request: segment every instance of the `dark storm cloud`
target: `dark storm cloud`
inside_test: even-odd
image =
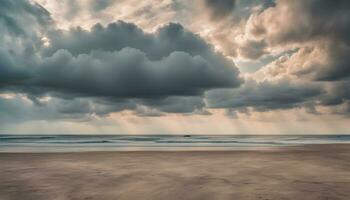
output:
[[[207,92],[206,97],[209,107],[218,108],[234,108],[239,109],[247,107],[251,107],[258,111],[266,111],[276,109],[285,109],[302,106],[304,103],[315,100],[315,99],[325,92],[322,89],[319,85],[305,85],[305,83],[296,82],[286,79],[282,79],[277,81],[271,82],[272,81],[257,82],[253,80],[248,81],[241,87],[237,89],[220,89]]]
[[[311,71],[310,74],[314,73],[314,79],[320,81],[336,81],[340,80],[349,79],[350,77],[350,56],[349,58],[350,52],[350,43],[345,45],[344,43],[340,43],[336,42],[338,43],[331,43],[326,46],[327,55],[324,55],[328,58],[328,62],[319,66],[312,66],[312,68],[311,68],[314,72]],[[349,25],[350,27],[350,22]]]
[[[59,32],[51,35],[51,46],[42,50],[46,56],[42,61],[37,76],[30,80],[30,83],[44,87],[95,96],[110,96],[124,98],[138,98],[175,95],[199,95],[206,89],[226,87],[236,87],[242,82],[238,75],[238,71],[232,62],[228,60],[222,55],[213,51],[212,47],[197,36],[183,29],[181,25],[172,23],[159,28],[155,34],[147,34],[133,24],[122,22],[109,24],[106,28],[100,25],[94,26],[91,31],[85,31],[78,28],[67,32]]]
[[[206,6],[210,9],[213,19],[217,19],[230,15],[233,11],[235,7],[236,1],[237,0],[204,0]]]
[[[37,32],[45,32],[51,28],[52,21],[48,12],[38,4],[31,4],[24,0],[12,1],[5,0],[0,2],[0,81],[0,89],[3,87],[18,83],[28,78],[30,69],[27,67],[28,63],[32,63],[34,59],[36,51],[41,45],[41,40]]]
[[[8,52],[4,51],[5,50],[0,49],[0,88],[3,87],[13,84],[17,81],[28,78],[27,73],[23,70],[16,66],[15,65]]]
[[[33,31],[36,31],[32,28],[41,29],[46,27],[51,21],[50,14],[42,7],[38,4],[34,3],[29,3],[25,0],[12,1],[6,0],[2,0],[4,1],[0,1],[0,22],[1,32],[6,32],[12,34],[16,36],[21,35],[32,36],[34,35]],[[32,25],[33,27],[28,29],[26,25]]]
[[[49,47],[39,46],[42,50],[42,57],[34,53],[27,55],[21,55],[17,52],[12,53],[7,49],[1,49],[0,56],[4,58],[0,65],[4,77],[0,86],[11,86],[19,88],[33,88],[37,87],[43,90],[61,92],[68,92],[76,95],[127,98],[151,98],[160,96],[185,95],[199,95],[206,89],[226,87],[238,87],[242,80],[238,76],[239,72],[232,61],[227,60],[224,56],[216,52],[203,40],[198,36],[186,30],[179,24],[169,24],[160,28],[153,34],[145,33],[133,23],[120,22],[112,23],[107,26],[95,25],[89,32],[76,27],[69,31],[50,30],[48,37],[50,41]],[[25,56],[31,57],[27,60]]]
[[[350,81],[342,81],[334,83],[333,83],[330,88],[328,93],[320,98],[321,101],[320,101],[322,105],[330,106],[339,105],[344,103],[348,101],[350,101]]]
[[[56,31],[49,35],[51,45],[47,48],[43,49],[43,53],[48,56],[60,49],[66,49],[74,55],[85,54],[90,52],[93,50],[118,51],[126,47],[134,48],[144,52],[149,59],[154,60],[158,60],[169,55],[173,52],[178,51],[185,52],[193,56],[199,55],[212,62],[222,62],[226,60],[222,55],[214,52],[211,46],[207,44],[204,40],[197,35],[184,29],[180,24],[172,23],[162,26],[153,34],[146,33],[134,24],[121,21],[109,24],[105,27],[99,24],[92,27],[89,31],[81,29],[80,27],[74,28],[68,31]]]
[[[205,105],[201,96],[207,89],[238,87],[243,80],[238,77],[239,73],[233,62],[227,59],[221,54],[214,51],[212,46],[208,44],[197,35],[186,30],[179,24],[170,23],[161,27],[154,33],[146,33],[135,25],[121,21],[104,26],[97,24],[90,30],[84,30],[78,27],[67,31],[56,30],[49,14],[41,6],[23,1],[14,2],[10,1],[3,1],[1,10],[7,8],[6,12],[1,13],[6,19],[12,16],[13,24],[21,28],[8,27],[8,23],[0,23],[5,40],[0,39],[3,44],[0,48],[0,88],[3,93],[20,93],[26,95],[27,101],[32,102],[27,109],[40,112],[46,108],[52,117],[61,118],[71,115],[72,118],[93,115],[101,116],[124,110],[134,110],[141,107],[161,113],[181,113],[202,112]],[[44,103],[39,99],[46,96],[50,96],[54,99]],[[25,8],[17,17],[15,10],[21,6]],[[44,46],[43,36],[47,37],[50,46]],[[137,112],[143,116],[147,116],[149,112]],[[43,113],[42,118],[50,117]],[[18,102],[23,97],[17,97]],[[40,117],[34,115],[32,119]]]

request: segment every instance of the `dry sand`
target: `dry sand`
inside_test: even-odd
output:
[[[24,200],[28,199],[39,200],[84,199],[120,199],[130,200],[134,199],[165,200],[198,199],[202,200],[209,199],[219,200],[224,199],[291,199],[295,200],[322,199],[350,199],[350,145],[309,145],[300,147],[287,147],[256,151],[184,152],[99,152],[65,153],[0,153],[0,200]]]

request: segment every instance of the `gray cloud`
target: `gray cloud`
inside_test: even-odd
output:
[[[178,96],[174,97],[170,97],[159,99],[148,99],[144,100],[144,104],[150,107],[156,108],[161,111],[163,112],[172,113],[191,113],[197,111],[202,111],[205,106],[206,106],[202,97],[196,96],[189,97],[181,96]]]
[[[0,23],[1,31],[9,34],[13,34],[14,37],[19,36],[28,36],[26,37],[34,36],[36,31],[40,31],[48,26],[51,21],[50,14],[42,7],[38,4],[34,3],[33,4],[29,3],[25,0],[13,1],[5,0],[0,2]],[[29,23],[32,27],[28,29],[27,26]]]
[[[6,98],[0,97],[0,124],[15,123],[36,120],[45,120],[47,121],[61,119],[78,119],[80,120],[86,117],[86,113],[82,114],[81,109],[78,113],[77,110],[66,113],[60,112],[60,106],[66,106],[67,103],[76,103],[73,101],[69,101],[59,100],[55,99],[48,104],[39,105],[34,103],[26,98],[23,94],[18,94],[11,98]],[[80,104],[79,108],[82,109],[82,107]]]
[[[171,24],[161,27],[154,35],[145,33],[134,25],[121,22],[109,24],[106,28],[96,25],[90,32],[77,29],[67,33],[55,35],[50,47],[43,50],[48,57],[43,58],[35,77],[28,81],[30,84],[95,96],[110,96],[124,98],[138,98],[174,95],[200,95],[205,89],[228,87],[237,87],[241,82],[234,64],[219,53],[214,52],[210,46],[197,36],[184,30],[180,24]]]
[[[266,44],[264,40],[257,41],[253,40],[248,40],[239,46],[238,51],[238,52],[241,57],[250,59],[254,60],[259,58],[266,53],[265,48],[266,48]]]
[[[198,36],[186,30],[179,24],[169,24],[160,28],[153,34],[145,33],[134,24],[121,21],[117,23],[112,23],[105,27],[97,24],[88,32],[78,27],[67,31],[62,31],[51,29],[46,33],[51,45],[45,47],[42,43],[32,47],[29,51],[22,52],[18,49],[5,48],[0,50],[0,57],[4,58],[0,64],[3,78],[0,85],[4,87],[10,86],[19,88],[24,92],[24,88],[37,88],[44,91],[68,92],[76,95],[127,98],[149,98],[161,96],[184,95],[199,95],[209,88],[236,87],[243,81],[238,77],[239,72],[232,62],[213,50],[214,49]],[[33,49],[41,49],[40,55]],[[38,39],[39,35],[35,35]]]
[[[68,98],[52,97],[51,95],[38,97],[18,93],[13,95],[13,93],[7,96],[3,94],[0,94],[0,124],[7,123],[14,123],[38,120],[52,121],[53,120],[76,121],[85,121],[96,120],[102,117],[107,117],[111,113],[129,110],[133,111],[134,114],[143,117],[157,117],[166,115],[168,113],[192,114],[201,115],[209,115],[210,113],[204,109],[205,105],[201,97],[170,97],[155,99],[112,99],[104,98],[76,97]]]
[[[97,12],[101,11],[105,9],[113,3],[113,0],[92,0],[91,3],[91,9],[96,12]]]
[[[241,87],[237,89],[220,89],[207,92],[206,97],[209,107],[216,108],[234,108],[239,109],[247,107],[251,107],[258,111],[264,111],[276,109],[286,109],[296,107],[301,107],[304,103],[312,101],[316,99],[325,92],[322,89],[319,85],[305,84],[305,82],[297,82],[287,79],[282,79],[275,81],[269,81],[257,82],[253,80],[248,81]]]
[[[106,116],[112,112],[117,112],[130,109],[135,109],[137,103],[132,100],[123,100],[109,101],[101,99],[89,98],[78,98],[64,99],[52,97],[41,98],[35,97],[30,98],[23,94],[12,94],[10,98],[5,98],[0,96],[0,124],[5,123],[14,123],[39,120],[51,121],[52,120],[86,121]]]
[[[350,81],[340,81],[330,85],[330,87],[328,93],[320,98],[320,103],[323,105],[330,106],[339,105],[344,103],[350,100]]]
[[[0,4],[0,79],[0,88],[21,82],[25,79],[28,78],[30,69],[27,65],[33,62],[36,51],[40,46],[42,42],[38,32],[42,32],[43,33],[51,29],[51,25],[52,21],[48,12],[38,4],[31,4],[24,0],[20,0],[16,1],[1,1]]]
[[[309,56],[305,56],[305,63],[302,69],[293,73],[301,77],[307,77],[314,80],[333,81],[348,78],[350,75],[350,68],[348,67],[350,50],[350,2],[346,0],[329,1],[325,0],[315,0],[305,1],[299,0],[293,1],[283,0],[279,0],[275,7],[267,9],[260,13],[251,16],[247,24],[247,29],[250,35],[255,39],[265,40],[268,47],[272,48],[276,47],[280,48],[299,47],[303,48],[308,47],[320,52],[317,59],[311,50]],[[316,60],[311,63],[310,60]]]
[[[343,0],[332,1],[322,0],[314,0],[306,1],[298,0],[294,1],[282,0],[278,0],[276,5],[278,6],[265,10],[260,14],[252,16],[252,33],[259,37],[262,34],[266,36],[270,43],[274,43],[303,42],[312,40],[327,39],[344,41],[348,44],[350,40],[349,36],[350,30],[349,26],[350,21],[348,17],[349,13],[348,12],[350,5],[349,1]],[[282,14],[283,11],[287,12],[278,18],[277,19],[277,14]],[[283,10],[286,6],[289,10]],[[268,18],[272,21],[267,21]],[[265,31],[258,31],[259,29]]]
[[[204,1],[206,5],[210,10],[213,18],[216,19],[224,17],[230,15],[233,11],[235,7],[236,1],[237,0],[204,0]]]
[[[172,23],[162,26],[153,34],[145,33],[142,29],[131,23],[127,23],[119,20],[118,22],[109,24],[105,27],[99,24],[92,27],[90,31],[83,30],[80,27],[74,28],[68,31],[58,31],[52,32],[49,36],[51,45],[43,50],[44,55],[49,56],[51,55],[60,49],[66,49],[74,55],[85,54],[95,50],[118,51],[126,47],[134,48],[144,52],[149,59],[154,60],[158,60],[170,54],[175,51],[180,51],[185,52],[193,56],[199,55],[212,62],[219,62],[226,59],[223,56],[213,51],[212,47],[197,35],[185,30],[180,24]]]
[[[350,101],[345,101],[345,102],[339,105],[340,106],[333,107],[333,109],[331,111],[332,114],[341,115],[345,116],[346,117],[350,117]]]
[[[143,107],[161,113],[204,113],[205,104],[201,95],[207,90],[215,88],[225,88],[238,87],[243,80],[239,77],[239,72],[233,62],[213,50],[213,48],[197,35],[186,30],[179,24],[170,23],[161,27],[154,33],[146,33],[132,23],[126,23],[121,21],[104,26],[97,24],[90,30],[84,30],[78,27],[65,31],[55,29],[49,15],[43,8],[36,4],[31,4],[25,1],[19,1],[19,5],[10,2],[2,4],[5,8],[16,10],[17,6],[30,7],[32,11],[38,8],[38,12],[29,12],[32,20],[25,23],[36,25],[32,27],[22,24],[18,27],[28,27],[17,34],[13,35],[14,28],[8,27],[5,22],[0,25],[8,28],[0,31],[12,41],[25,41],[16,43],[12,48],[10,44],[0,47],[0,70],[1,74],[0,89],[4,92],[27,94],[27,99],[33,103],[28,109],[39,110],[44,114],[32,118],[63,118],[70,115],[74,118],[92,115],[102,116],[114,112],[139,109],[136,113],[146,117],[148,112],[141,112],[139,108]],[[46,102],[41,102],[40,97],[51,96],[54,100]],[[12,19],[20,24],[23,18],[17,16]],[[45,41],[41,40],[43,36],[47,37],[50,46],[45,46]],[[41,110],[48,109],[50,117]],[[5,16],[12,15],[12,11],[7,11]],[[27,16],[24,10],[22,16]]]
[[[94,51],[88,55],[84,54],[75,57],[66,50],[60,50],[51,57],[44,59],[41,67],[37,73],[37,77],[33,77],[29,83],[54,89],[62,90],[94,96],[110,96],[124,98],[133,97],[135,98],[174,95],[199,95],[203,90],[218,87],[229,87],[238,85],[239,83],[235,78],[235,69],[228,66],[218,66],[214,67],[203,58],[199,56],[192,57],[188,54],[183,52],[173,52],[169,56],[157,61],[152,61],[148,59],[144,53],[136,49],[129,48],[125,48],[117,52]]]
[[[78,16],[81,10],[81,8],[78,0],[70,0],[66,2],[66,9],[65,16],[64,16],[67,20],[70,19],[74,18],[74,17]]]

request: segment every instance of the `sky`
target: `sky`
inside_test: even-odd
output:
[[[242,134],[350,134],[350,1],[346,0],[190,0],[0,0],[0,134]]]

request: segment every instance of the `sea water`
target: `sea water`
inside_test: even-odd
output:
[[[0,135],[0,152],[68,152],[91,151],[159,151],[204,150],[233,150],[256,149],[261,149],[273,147],[290,146],[310,144],[331,144],[350,143],[350,135],[333,135],[329,136],[313,135],[285,135],[281,136],[261,135],[251,135],[247,136],[241,135],[141,135],[53,135]]]

